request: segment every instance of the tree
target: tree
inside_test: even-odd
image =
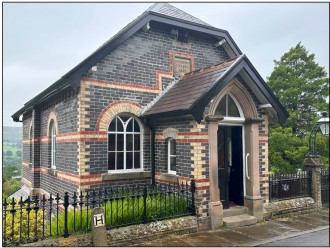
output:
[[[313,126],[319,118],[318,112],[328,111],[328,104],[325,99],[328,97],[329,79],[324,67],[319,66],[315,61],[315,55],[310,53],[299,43],[283,55],[279,61],[274,60],[275,66],[274,70],[268,80],[268,84],[283,105],[289,113],[289,117],[285,124],[281,126],[274,124],[270,125],[269,146],[269,159],[270,171],[279,174],[290,173],[294,173],[296,169],[301,168],[305,156],[308,151],[308,137]],[[317,136],[317,143],[323,144],[318,147],[324,163],[328,167],[329,160],[328,156],[329,152],[329,146],[325,145],[324,142],[328,143],[327,137]]]
[[[272,173],[279,174],[286,174],[295,173],[297,169],[302,169],[302,162],[308,150],[308,143],[307,139],[303,139],[298,137],[293,133],[291,128],[287,128],[279,126],[277,126],[270,129],[269,136],[269,165]]]
[[[13,154],[14,153],[10,150],[9,150],[7,151],[6,152],[6,156],[12,156]]]
[[[18,151],[17,149],[16,154],[17,157],[21,157],[22,153],[19,149]]]
[[[315,113],[328,110],[328,105],[325,99],[328,97],[329,87],[329,79],[324,67],[319,66],[315,61],[315,55],[310,53],[299,43],[293,48],[283,55],[279,61],[274,60],[275,66],[274,70],[268,80],[268,84],[290,115],[284,126],[292,128],[294,134],[300,135],[300,136],[310,131],[319,117]]]

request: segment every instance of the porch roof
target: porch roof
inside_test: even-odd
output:
[[[145,109],[142,116],[152,119],[157,118],[184,115],[192,115],[196,121],[200,122],[203,118],[203,113],[206,106],[236,75],[240,75],[245,79],[250,90],[256,94],[261,104],[271,104],[273,115],[276,115],[279,122],[283,124],[289,115],[277,98],[270,89],[245,55],[244,54],[209,67],[203,68],[186,74],[178,81],[167,89],[163,95],[155,99],[152,105]]]

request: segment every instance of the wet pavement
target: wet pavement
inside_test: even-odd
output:
[[[164,246],[169,247],[199,247],[246,246],[259,246],[271,240],[278,240],[287,237],[298,235],[314,230],[329,227],[329,209],[324,209],[315,213],[292,216],[294,217],[279,218],[274,220],[258,223],[254,225],[234,228],[230,229],[223,228],[215,231],[207,231],[186,235],[177,236],[173,235],[161,239],[150,241],[146,241],[138,246],[145,246],[160,247]]]

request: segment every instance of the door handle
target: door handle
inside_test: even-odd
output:
[[[250,155],[248,152],[245,157],[245,165],[246,169],[245,167],[246,170],[245,171],[246,177],[249,181],[250,179],[248,171],[248,158]]]

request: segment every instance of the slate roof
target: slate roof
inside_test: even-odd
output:
[[[13,198],[14,197],[16,199],[20,199],[22,196],[22,200],[24,201],[30,196],[31,192],[31,190],[25,185],[22,186],[22,187],[11,195],[10,194],[9,199]]]
[[[287,112],[274,94],[270,89],[245,55],[244,54],[215,65],[200,69],[186,74],[179,80],[168,88],[160,97],[155,99],[151,105],[143,111],[142,116],[152,118],[188,115],[193,116],[196,121],[199,122],[203,119],[203,113],[206,106],[236,75],[241,74],[248,77],[253,81],[249,85],[250,88],[256,95],[262,103],[266,102],[271,104],[273,108],[274,115],[277,115],[279,122],[283,124],[288,116]]]
[[[217,81],[228,71],[230,67],[238,61],[242,56],[240,56],[233,59],[225,61],[221,63],[185,74],[178,82],[174,85],[152,106],[148,110],[144,112],[143,116],[147,116],[155,114],[166,113],[174,111],[180,111],[188,110],[204,93],[208,92]]]
[[[212,27],[212,26],[201,20],[177,8],[167,3],[156,3],[150,7],[147,11],[152,12],[158,13],[163,15],[170,16],[174,18],[176,18],[203,25]]]

